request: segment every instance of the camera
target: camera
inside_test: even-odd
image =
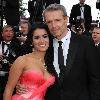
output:
[[[83,31],[85,28],[84,23],[84,19],[77,19],[76,22],[75,26],[76,32]]]
[[[6,59],[3,59],[2,62],[2,64],[6,64],[10,62]]]
[[[6,56],[5,58],[4,56],[3,60],[0,61],[0,70],[5,71],[9,71],[9,66],[10,64]]]
[[[4,64],[9,64],[9,62],[6,56],[4,57],[3,58],[1,61],[2,66]]]
[[[15,37],[20,37],[21,35],[20,31],[19,30],[19,26],[14,26],[13,28],[15,35]]]

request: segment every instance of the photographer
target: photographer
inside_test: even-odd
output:
[[[7,81],[9,70],[11,66],[11,65],[14,61],[20,54],[20,42],[14,37],[14,33],[13,28],[9,25],[5,25],[7,26],[4,26],[1,33],[2,35],[2,37],[0,41],[0,87],[1,85],[0,89],[1,87],[0,96],[0,100],[2,100],[2,95]]]
[[[82,19],[77,19],[75,23],[71,25],[71,30],[77,34],[80,35],[84,35],[90,37],[91,37],[91,33],[86,30],[85,27],[85,21]]]
[[[22,21],[24,22],[20,22],[19,25],[19,31],[20,35],[18,37],[17,35],[17,39],[21,42],[21,45],[24,44],[27,38],[27,36],[31,28],[31,26],[29,22],[27,21]]]
[[[85,4],[85,0],[79,0],[79,3],[74,5],[73,6],[71,10],[70,16],[69,19],[69,23],[72,24],[78,20],[76,19],[82,19],[86,22],[84,23],[85,25],[85,30],[89,32],[89,31],[91,28],[92,17],[91,12],[91,7],[89,5]]]

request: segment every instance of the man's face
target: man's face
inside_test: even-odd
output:
[[[67,17],[65,16],[64,15],[62,11],[58,10],[59,11],[49,11],[45,13],[45,20],[47,24],[50,31],[50,32],[54,37],[59,38],[65,35],[66,34],[67,26]]]
[[[92,37],[95,43],[100,43],[100,28],[94,28],[94,29],[92,33]]]
[[[4,40],[8,42],[11,41],[14,35],[13,29],[11,27],[7,27],[6,29],[5,27],[2,33],[2,36]]]
[[[28,33],[28,24],[26,23],[22,23],[20,26],[21,29],[20,30],[21,33],[26,34]]]
[[[84,4],[85,0],[79,0],[81,4]]]

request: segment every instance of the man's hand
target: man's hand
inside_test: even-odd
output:
[[[25,42],[27,38],[22,36],[21,37],[17,37],[17,39],[21,42]]]
[[[0,54],[0,61],[2,61],[5,56],[6,55]]]
[[[26,94],[24,93],[28,92],[27,87],[26,86],[19,83],[16,85],[16,93],[19,94]]]

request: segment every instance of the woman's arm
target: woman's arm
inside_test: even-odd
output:
[[[3,99],[4,100],[11,100],[12,94],[17,83],[21,74],[22,74],[23,70],[25,66],[25,62],[23,58],[25,58],[23,56],[18,58],[17,57],[17,61],[16,59],[12,66],[10,70],[7,84],[4,92]]]

